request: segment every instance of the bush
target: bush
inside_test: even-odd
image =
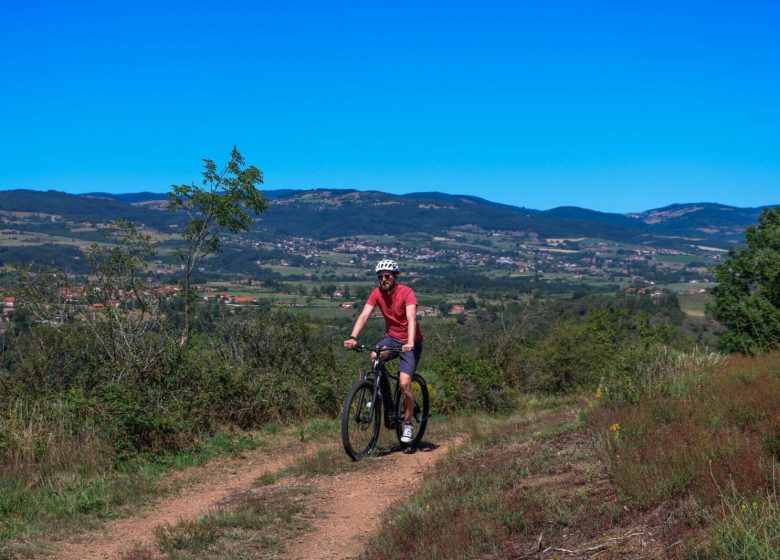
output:
[[[713,269],[717,285],[714,291],[715,299],[708,309],[727,329],[720,341],[722,349],[728,352],[741,352],[747,354],[757,354],[780,347],[780,207],[764,210],[757,225],[746,228],[746,242],[744,246],[730,250],[725,261]]]
[[[494,412],[511,409],[516,403],[518,395],[517,390],[500,372],[477,354],[473,347],[458,339],[453,328],[441,328],[428,333],[425,343],[426,348],[419,372],[425,377],[432,396],[432,408],[434,412],[447,413],[475,410]]]
[[[176,330],[164,327],[145,331],[142,336],[120,338],[113,343],[124,348],[106,349],[106,341],[118,336],[111,317],[90,322],[67,317],[58,323],[31,322],[8,338],[3,352],[0,379],[0,405],[6,410],[13,402],[23,407],[38,402],[38,415],[48,419],[47,407],[60,403],[56,418],[67,424],[74,435],[85,429],[96,430],[101,441],[112,441],[112,460],[122,460],[138,453],[152,453],[192,446],[198,436],[226,423],[241,428],[255,427],[269,421],[293,422],[314,414],[336,415],[348,384],[334,372],[332,352],[320,342],[325,334],[317,322],[282,311],[270,313],[257,308],[237,314],[220,317],[212,322],[212,333],[194,333],[187,345],[180,346]],[[10,452],[9,438],[15,437],[13,431],[0,440],[0,455]]]
[[[216,329],[217,340],[213,342],[220,360],[225,364],[226,385],[230,392],[224,399],[220,415],[244,428],[270,421],[292,422],[317,414],[334,415],[338,413],[342,399],[349,385],[341,380],[334,368],[334,352],[322,341],[328,339],[323,326],[306,316],[292,314],[282,310],[267,312],[253,308],[241,316],[221,322]]]
[[[552,328],[548,335],[521,350],[525,367],[524,386],[528,389],[549,392],[563,392],[585,387],[594,387],[605,383],[614,388],[613,395],[620,395],[628,401],[634,401],[639,386],[661,350],[671,344],[681,344],[674,330],[663,325],[652,325],[649,315],[622,308],[605,308],[587,312],[583,317],[564,321]]]

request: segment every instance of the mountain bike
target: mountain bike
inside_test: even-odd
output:
[[[371,368],[353,385],[344,402],[341,416],[343,445],[348,456],[356,462],[373,451],[379,438],[380,425],[383,419],[387,429],[394,430],[402,447],[416,448],[422,439],[429,417],[429,395],[427,386],[423,377],[415,373],[412,377],[411,387],[414,399],[412,418],[414,437],[410,443],[403,443],[401,439],[405,418],[404,401],[401,394],[398,374],[391,374],[385,366],[385,362],[398,356],[401,347],[372,347],[358,344],[353,349],[357,351],[369,350],[374,352],[371,362]]]

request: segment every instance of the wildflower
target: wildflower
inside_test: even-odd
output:
[[[741,505],[741,508],[743,511],[746,510],[747,506],[747,504],[743,502]]]
[[[598,387],[595,393],[595,397],[599,399],[601,399],[603,396],[604,392],[601,387]]]
[[[614,423],[610,426],[610,430],[615,433],[618,433],[620,429],[620,427],[619,423]]]

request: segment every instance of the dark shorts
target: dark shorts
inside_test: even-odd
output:
[[[423,346],[421,341],[418,341],[411,352],[399,352],[399,357],[400,361],[399,366],[399,372],[408,374],[410,376],[414,374],[421,357]],[[380,339],[376,346],[398,347],[403,346],[404,342],[386,335]]]

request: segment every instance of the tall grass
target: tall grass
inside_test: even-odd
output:
[[[611,404],[633,404],[661,396],[667,396],[677,399],[686,400],[700,391],[703,380],[713,371],[725,363],[726,357],[721,354],[697,347],[683,350],[676,349],[663,344],[655,344],[648,348],[640,349],[629,347],[616,355],[614,361],[603,366],[606,372],[600,381],[596,396]],[[637,352],[644,355],[635,356]]]
[[[42,475],[65,472],[96,473],[112,465],[110,447],[96,427],[75,419],[71,405],[68,401],[55,398],[36,402],[18,399],[12,399],[6,402],[6,408],[0,414],[0,472],[1,478],[17,477],[29,483],[33,482]]]
[[[191,448],[177,453],[161,453],[153,457],[140,455],[116,465],[114,447],[106,438],[106,434],[83,409],[71,393],[62,397],[56,395],[33,402],[18,398],[6,398],[7,407],[0,411],[0,559],[15,558],[44,535],[47,540],[77,528],[93,526],[96,521],[117,516],[128,506],[142,502],[161,492],[155,483],[164,472],[201,463],[214,456],[258,446],[263,441],[239,435],[199,438]]]
[[[653,380],[641,389],[641,400],[633,404],[607,397],[605,405],[594,412],[592,417],[609,471],[625,502],[640,508],[652,507],[663,501],[692,498],[716,523],[717,530],[710,558],[776,558],[778,547],[777,490],[774,478],[775,464],[780,455],[780,352],[758,358],[732,357],[728,359],[690,354],[662,360],[667,364]],[[739,555],[738,550],[753,552]],[[721,488],[731,488],[728,495]]]
[[[729,493],[723,493],[719,519],[714,520],[710,541],[703,547],[692,554],[694,558],[713,560],[777,560],[780,556],[780,512],[777,489],[766,495],[749,497],[740,494],[732,487]]]

